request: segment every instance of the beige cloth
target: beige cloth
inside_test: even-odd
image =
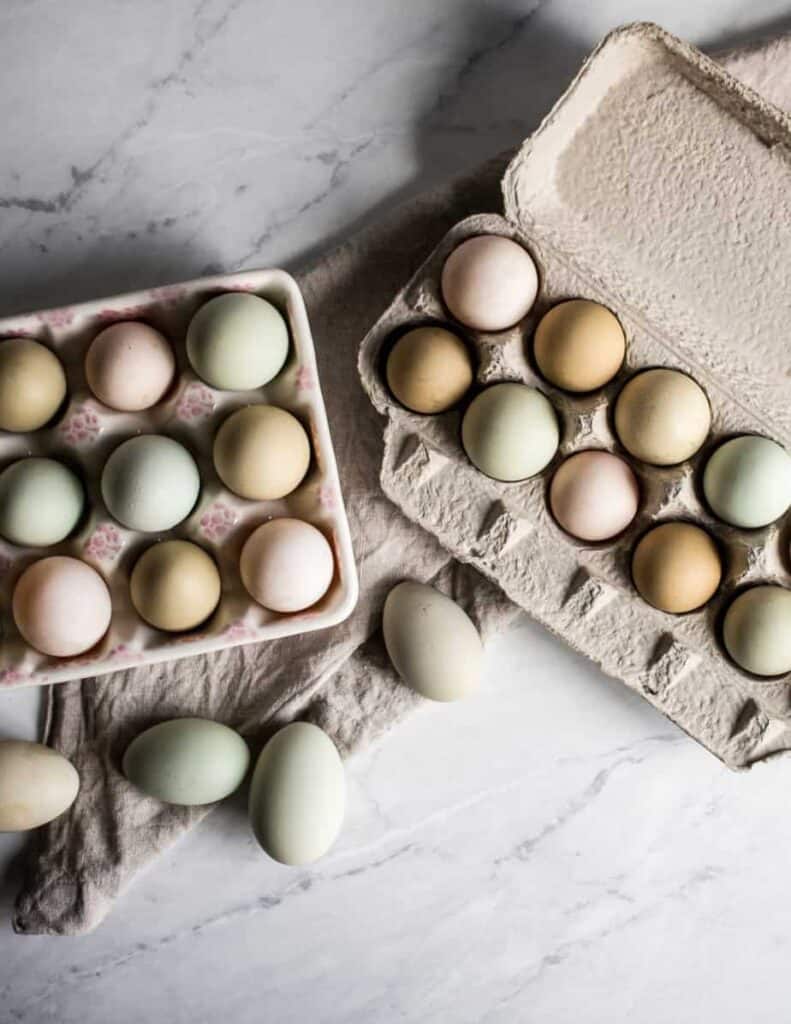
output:
[[[310,718],[327,730],[345,755],[381,734],[420,701],[398,681],[386,659],[379,630],[379,613],[386,593],[393,583],[404,576],[435,582],[467,607],[486,638],[517,614],[515,606],[472,569],[453,562],[432,537],[405,519],[384,497],[378,483],[383,446],[382,423],[359,387],[356,366],[357,344],[397,290],[454,222],[474,212],[500,211],[499,181],[510,153],[480,168],[476,173],[402,206],[385,220],[354,237],[298,277],[312,321],[322,381],[359,568],[361,599],[349,621],[333,630],[58,686],[50,692],[46,741],[73,760],[81,776],[81,791],[71,811],[35,835],[13,924],[22,933],[76,934],[93,929],[109,911],[116,896],[135,873],[211,809],[172,808],[141,795],[120,775],[120,758],[131,737],[153,723],[175,716],[204,715],[239,728],[256,750],[275,727],[295,717]],[[790,42],[784,39],[733,57],[728,62],[737,74],[776,102],[791,107]]]

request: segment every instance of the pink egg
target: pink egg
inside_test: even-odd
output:
[[[451,252],[444,265],[441,276],[441,288],[444,301],[453,316],[464,325],[482,331],[496,332],[512,327],[524,317],[533,305],[538,289],[538,275],[535,264],[529,254],[521,245],[505,237],[493,235],[482,235],[467,239]]]
[[[304,521],[291,518],[278,518],[259,526],[246,541],[240,556],[240,570],[244,586],[253,598],[267,609],[283,613],[300,611],[315,604],[328,590],[334,574],[334,561],[331,547],[324,535],[315,527]]]
[[[144,323],[126,320],[109,326],[94,338],[86,354],[85,371],[89,387],[96,397],[108,407],[121,411],[138,411],[149,408],[159,402],[171,384],[175,369],[175,361],[172,349],[161,333]]]
[[[92,648],[108,629],[111,618],[111,601],[108,588],[103,578],[90,566],[74,557],[52,556],[34,562],[20,576],[14,589],[12,603],[13,617],[19,631],[30,646],[45,654],[57,657],[71,657]]]
[[[627,527],[637,513],[639,501],[639,486],[634,472],[622,458],[607,451],[582,451],[566,459],[557,470],[551,483],[549,497],[551,510],[559,525],[572,536],[585,541],[602,541],[614,537]]]

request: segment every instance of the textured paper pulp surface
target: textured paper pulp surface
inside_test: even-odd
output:
[[[36,432],[0,435],[0,457],[5,462],[29,455],[61,458],[76,469],[86,488],[86,512],[76,533],[43,553],[77,557],[96,567],[107,583],[112,596],[113,618],[107,633],[95,647],[77,658],[53,659],[30,648],[17,631],[10,606],[14,580],[43,550],[22,548],[0,540],[0,573],[3,585],[0,595],[0,688],[58,682],[322,628],[345,619],[356,597],[356,581],[345,513],[318,379],[314,351],[305,309],[294,280],[281,271],[252,271],[195,281],[0,321],[0,337],[31,337],[46,343],[60,356],[66,371],[70,396],[54,424]],[[291,352],[285,367],[268,386],[248,392],[217,391],[199,380],[186,363],[184,344],[187,327],[196,310],[213,295],[232,291],[251,292],[266,297],[281,309],[289,325]],[[196,459],[201,479],[200,497],[190,515],[171,531],[143,534],[122,527],[107,512],[100,491],[101,473],[110,452],[126,438],[143,433],[163,433],[180,440]],[[225,488],[214,470],[211,445],[219,424],[236,408],[269,401],[295,414],[311,436],[312,463],[304,482],[283,500],[262,502],[240,499]],[[253,602],[242,585],[238,569],[240,548],[255,526],[273,516],[296,516],[318,526],[333,545],[337,570],[329,590],[317,605],[297,615],[278,615]],[[220,605],[200,630],[174,635],[151,628],[137,615],[129,598],[129,574],[137,558],[154,540],[175,538],[196,542],[211,554],[223,578]],[[144,412],[122,414],[93,399],[84,377],[84,356],[93,338],[108,324],[137,318],[159,329],[172,344],[178,367],[176,377],[164,400]]]
[[[122,673],[51,688],[47,740],[73,760],[81,775],[82,791],[70,812],[35,835],[14,926],[27,933],[75,934],[96,927],[132,876],[205,814],[205,809],[171,808],[139,795],[119,774],[120,757],[128,741],[140,730],[167,717],[200,714],[240,727],[256,747],[278,725],[297,716],[311,718],[327,730],[345,754],[371,741],[420,704],[420,700],[397,681],[387,662],[378,628],[382,603],[390,586],[403,576],[435,581],[467,607],[488,637],[517,614],[516,606],[472,568],[454,561],[430,533],[406,519],[384,495],[378,479],[384,453],[383,422],[359,386],[356,367],[359,342],[434,245],[457,222],[473,213],[501,210],[500,181],[509,158],[503,156],[465,178],[408,203],[375,226],[353,238],[298,277],[310,314],[325,399],[360,573],[360,602],[350,620],[333,630]],[[784,39],[729,58],[730,69],[778,104],[791,107],[791,44]],[[392,421],[388,426],[393,451],[405,437]]]
[[[360,372],[376,406],[390,417],[382,479],[384,489],[408,516],[434,533],[455,556],[479,569],[533,616],[635,690],[731,766],[742,766],[790,746],[789,681],[761,681],[740,671],[723,653],[719,637],[721,615],[737,589],[758,582],[790,583],[788,518],[757,532],[726,527],[709,514],[700,497],[701,470],[715,444],[736,433],[762,433],[788,445],[791,438],[788,326],[791,304],[786,280],[791,228],[788,120],[701,55],[648,25],[615,33],[595,54],[563,100],[510,164],[503,181],[507,216],[477,215],[454,226],[369,334],[361,349]],[[527,319],[512,330],[491,335],[465,331],[478,356],[478,384],[520,379],[547,391],[563,423],[559,454],[543,473],[519,484],[501,484],[480,474],[465,457],[459,440],[460,410],[435,417],[416,416],[394,402],[381,379],[382,354],[395,329],[428,319],[447,320],[437,285],[445,258],[464,238],[483,233],[504,234],[526,243],[537,260],[541,282],[540,297]],[[676,366],[700,381],[712,405],[712,432],[703,450],[681,467],[650,468],[623,452],[641,480],[641,510],[629,529],[613,543],[589,545],[573,541],[552,521],[545,490],[560,458],[587,447],[620,450],[611,425],[611,409],[620,387],[636,370],[658,365]],[[571,396],[547,385],[531,367],[527,351],[536,323],[549,307],[570,296],[597,299],[617,313],[627,336],[626,365],[609,386],[591,396]],[[664,614],[643,602],[630,581],[630,558],[636,539],[653,524],[672,519],[690,519],[708,528],[723,549],[725,572],[720,592],[704,609],[681,617]]]

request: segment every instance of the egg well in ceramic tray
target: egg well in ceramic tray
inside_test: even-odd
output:
[[[48,548],[21,548],[0,540],[0,687],[58,682],[328,627],[346,619],[357,598],[357,580],[350,538],[320,386],[307,313],[296,282],[285,272],[273,270],[218,276],[69,307],[0,320],[0,339],[21,336],[41,341],[58,355],[66,370],[69,396],[54,421],[33,433],[0,433],[0,468],[27,454],[57,458],[75,470],[87,491],[86,512],[73,536]],[[250,292],[267,299],[279,309],[288,324],[290,344],[286,365],[270,383],[253,391],[218,391],[197,378],[187,363],[184,340],[190,319],[207,300],[225,292]],[[21,639],[11,613],[13,584],[28,564],[53,554],[74,556],[97,568],[109,586],[114,612],[109,630],[92,650],[73,658],[52,658],[36,652]],[[196,459],[202,485],[196,506],[184,521],[164,533],[137,533],[121,526],[106,510],[100,494],[100,475],[108,455],[125,439],[138,434],[162,434],[181,442]],[[235,496],[221,484],[212,462],[212,445],[217,428],[234,409],[257,403],[271,403],[292,412],[307,430],[312,450],[309,472],[297,489],[278,501],[253,501]],[[238,565],[241,546],[257,525],[280,515],[310,521],[331,542],[336,568],[329,590],[315,606],[293,614],[277,614],[254,602],[242,585]],[[136,614],[129,597],[129,573],[140,553],[162,538],[192,540],[212,555],[221,574],[222,594],[217,608],[205,625],[184,633],[166,633],[150,627]],[[96,334],[113,322],[139,319],[162,332],[176,355],[176,377],[164,399],[139,414],[113,411],[100,403],[87,388],[83,367],[85,352]]]
[[[633,688],[729,765],[743,766],[791,745],[791,679],[751,677],[728,659],[721,642],[721,616],[736,592],[756,582],[789,583],[789,515],[761,530],[739,530],[712,517],[701,497],[701,469],[717,444],[734,434],[762,434],[788,447],[791,442],[791,289],[787,281],[791,244],[791,124],[787,117],[743,87],[711,60],[650,24],[617,30],[601,44],[536,134],[525,143],[504,176],[505,214],[470,217],[451,230],[363,341],[360,374],[375,406],[388,417],[382,479],[384,490],[408,516],[435,534],[451,554],[476,566],[535,618]],[[461,449],[460,426],[464,406],[480,387],[504,380],[522,381],[543,390],[559,414],[561,437],[558,453],[542,473],[521,483],[500,483],[477,471]],[[625,382],[639,370],[658,366],[680,368],[700,383],[711,403],[712,423],[707,441],[692,459],[668,469],[642,464],[623,450],[612,427],[613,402]],[[455,322],[442,302],[439,283],[444,260],[464,239],[481,234],[505,235],[526,247],[538,265],[539,295],[528,316],[515,327],[495,334],[475,332]],[[547,309],[567,298],[595,299],[617,314],[626,335],[626,362],[610,384],[590,395],[573,395],[552,387],[536,370],[531,355],[534,327]],[[561,530],[548,509],[547,486],[556,467],[571,452],[599,448],[620,453],[636,472],[642,493],[638,515],[622,535],[597,545],[576,541]],[[713,599],[698,611],[676,616],[657,611],[638,596],[630,576],[631,552],[648,527],[669,520],[695,521],[715,538],[723,558],[723,580]],[[416,415],[395,401],[385,383],[384,362],[394,340],[410,327],[432,322],[446,325],[468,341],[476,361],[476,382],[461,408],[434,416]]]

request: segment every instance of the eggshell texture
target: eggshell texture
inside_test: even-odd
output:
[[[714,514],[727,523],[744,528],[756,528],[764,526],[783,516],[791,504],[791,456],[777,443],[761,436],[741,436],[728,441],[719,447],[708,460],[703,477],[703,488],[706,499]]]
[[[169,540],[153,545],[145,551],[135,564],[130,580],[130,594],[133,605],[142,618],[156,628],[166,631],[179,631],[191,629],[203,623],[216,609],[221,595],[221,581],[219,572],[213,559],[198,545],[184,540]]]
[[[12,338],[0,342],[0,429],[13,432],[23,432],[36,430],[42,427],[55,415],[66,395],[66,376],[60,361],[48,348],[33,340],[22,338]]]
[[[547,380],[561,389],[572,392],[587,392],[601,387],[613,378],[622,365],[625,354],[625,338],[623,330],[616,316],[607,308],[591,300],[577,299],[560,303],[545,314],[539,323],[534,336],[534,355],[540,371]]]
[[[210,300],[198,310],[189,325],[186,342],[188,358],[195,372],[211,386],[225,390],[248,390],[264,386],[280,372],[288,356],[289,336],[285,320],[276,307],[266,300],[253,294],[239,292],[220,295]]]
[[[606,540],[615,536],[627,527],[637,513],[639,501],[639,486],[634,473],[627,463],[617,456],[605,451],[582,451],[566,459],[555,473],[550,488],[550,505],[554,516],[561,527],[573,536],[582,540],[594,542]]]
[[[0,832],[24,831],[44,825],[66,811],[74,801],[79,790],[79,776],[71,762],[54,750],[41,744],[18,740],[0,740]]]
[[[791,672],[791,591],[775,585],[760,585],[745,591],[735,598],[726,612],[723,627],[723,636],[726,648],[735,662],[746,671],[763,676],[774,676]]]
[[[104,502],[112,516],[121,524],[131,529],[143,532],[154,532],[168,530],[186,518],[195,506],[200,490],[200,478],[194,459],[184,447],[173,439],[159,435],[142,435],[126,440],[115,449],[107,460],[101,479],[101,491]]]
[[[703,606],[715,593],[722,577],[722,565],[718,549],[713,539],[702,529],[692,524],[672,521],[656,527],[643,536],[635,549],[632,561],[632,576],[636,588],[645,601],[662,611],[678,614],[688,612]]]
[[[478,469],[492,478],[506,482],[522,480],[543,470],[555,454],[559,441],[559,428],[555,410],[543,394],[535,389],[519,383],[506,382],[491,386],[475,397],[467,409],[462,422],[462,443],[469,458]]]
[[[432,587],[412,581],[404,581],[390,591],[384,605],[382,627],[387,652],[394,667],[405,683],[421,695],[432,700],[446,702],[463,698],[479,686],[483,654],[481,641],[477,629],[463,610],[449,598]]]
[[[711,413],[707,397],[702,389],[692,378],[678,370],[659,368],[640,373],[627,382],[618,397],[615,409],[615,427],[621,443],[636,458],[654,465],[675,465],[691,457],[701,447],[710,429]]]
[[[318,726],[297,721],[283,728],[270,739],[259,756],[252,778],[249,799],[249,817],[256,838],[266,853],[281,863],[295,866],[309,864],[325,854],[335,842],[341,828],[345,811],[346,787],[344,770],[340,755],[329,737]]]
[[[465,343],[449,330],[435,326],[412,329],[397,340],[387,359],[386,374],[389,388],[400,403],[413,411],[424,414],[436,414],[451,408],[465,395],[473,380],[472,359]]]
[[[304,428],[297,418],[287,411],[273,405],[253,405],[235,411],[220,426],[214,442],[213,457],[215,468],[220,478],[229,489],[241,497],[253,500],[274,500],[288,495],[301,483],[309,467],[311,455],[310,441]]]
[[[270,521],[258,527],[245,542],[240,558],[240,571],[243,584],[252,597],[264,607],[276,612],[291,613],[305,609],[316,603],[328,590],[334,574],[334,558],[329,542],[315,526],[301,520],[290,518],[278,518]]]
[[[533,305],[538,289],[538,276],[535,264],[527,251],[511,239],[493,235],[472,237],[461,243],[448,257],[443,267],[441,278],[441,287],[443,299],[451,314],[462,323],[477,330],[495,332],[509,328],[521,320]]]
[[[242,782],[249,766],[250,756],[247,744],[237,732],[222,724],[202,718],[187,717],[166,721],[153,726],[136,737],[127,748],[123,758],[123,772],[127,779],[141,791],[166,803],[191,806],[208,804],[222,799],[234,792]]]
[[[85,360],[85,372],[88,384],[94,395],[108,407],[122,411],[137,411],[147,409],[159,402],[171,384],[175,370],[175,359],[171,347],[161,333],[145,323],[128,321],[114,324],[106,328],[96,336],[88,349]]]
[[[88,650],[101,639],[109,626],[112,612],[110,595],[106,583],[96,570],[76,558],[53,555],[33,563],[20,576],[13,591],[12,606],[13,618],[24,639],[39,652],[56,657],[70,657]]]
[[[11,464],[0,473],[0,534],[12,543],[22,546],[40,547],[57,544],[74,530],[82,514],[85,497],[82,484],[75,474],[60,462],[50,458],[29,457]]]

